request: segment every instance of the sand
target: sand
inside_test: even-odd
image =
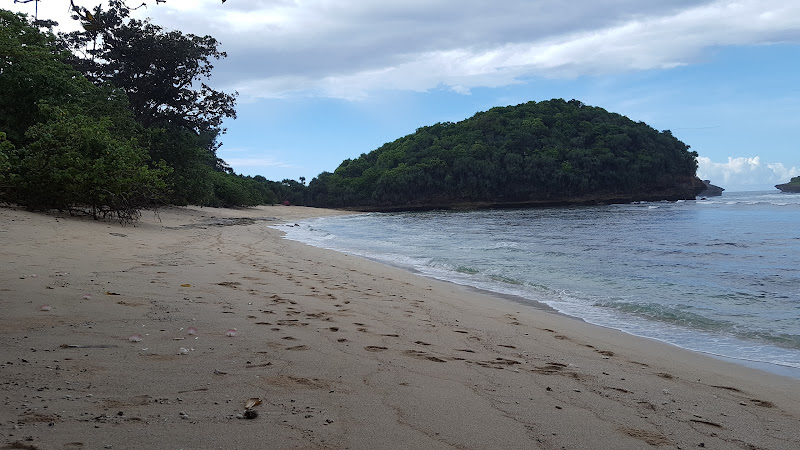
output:
[[[273,206],[238,210],[171,208],[146,213],[136,226],[0,207],[0,447],[33,449],[160,448],[241,448],[310,449],[447,448],[640,449],[645,448],[800,449],[800,379],[783,377],[585,323],[581,321],[362,259],[287,241],[267,225],[340,212],[298,207]],[[260,404],[243,417],[249,398],[260,398]]]

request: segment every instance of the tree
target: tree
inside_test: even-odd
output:
[[[24,132],[31,126],[41,120],[38,104],[42,102],[57,104],[73,101],[82,101],[85,91],[91,85],[73,82],[76,72],[63,62],[67,54],[55,50],[55,36],[49,31],[42,32],[29,24],[23,15],[0,9],[0,131],[6,132],[8,140],[17,145],[24,144]]]
[[[205,132],[223,132],[221,125],[225,117],[235,118],[235,96],[211,89],[205,82],[210,76],[213,69],[212,60],[226,57],[225,53],[218,50],[219,42],[211,36],[198,36],[177,31],[167,31],[147,20],[140,21],[129,17],[131,9],[121,0],[112,0],[105,11],[99,5],[91,15],[90,27],[84,31],[70,33],[64,36],[76,56],[70,62],[89,79],[96,84],[109,83],[127,92],[135,119],[146,127],[170,125],[189,128],[199,134]],[[86,22],[85,17],[75,15],[76,19]]]
[[[111,216],[124,222],[138,219],[139,209],[158,199],[165,186],[163,178],[169,171],[162,163],[149,165],[147,151],[139,143],[143,128],[133,120],[124,93],[110,86],[96,87],[80,74],[62,61],[63,54],[54,46],[52,34],[42,33],[22,17],[0,9],[0,56],[0,127],[0,131],[7,131],[9,140],[0,139],[0,194],[4,200],[18,203],[31,209],[89,210],[94,217]],[[4,96],[16,95],[17,104]]]
[[[76,7],[74,18],[83,24],[84,30],[62,36],[74,55],[69,62],[96,84],[111,84],[126,92],[135,119],[148,130],[150,155],[155,160],[163,159],[174,170],[169,180],[172,202],[180,204],[194,203],[204,205],[218,204],[222,201],[216,194],[233,191],[225,187],[239,183],[217,176],[218,172],[235,177],[233,170],[215,154],[220,145],[217,138],[226,131],[221,125],[225,118],[236,118],[235,97],[213,89],[206,83],[213,69],[212,61],[227,56],[219,48],[219,42],[211,36],[199,36],[166,30],[146,20],[130,19],[131,9],[121,0],[111,0],[106,10],[100,5],[92,11]]]

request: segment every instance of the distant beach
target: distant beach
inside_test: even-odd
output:
[[[800,380],[783,377],[530,307],[455,284],[422,277],[402,269],[284,239],[281,231],[269,227],[342,212],[299,207],[274,206],[232,210],[188,207],[146,212],[136,226],[0,207],[0,299],[1,379],[0,444],[6,448],[533,448],[743,448],[794,449],[800,447]]]

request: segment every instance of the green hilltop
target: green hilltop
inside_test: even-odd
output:
[[[546,101],[494,108],[457,123],[446,122],[420,128],[414,133],[391,142],[357,158],[344,161],[333,173],[323,172],[308,185],[308,199],[316,206],[377,210],[489,207],[611,203],[650,200],[693,199],[705,186],[696,176],[697,154],[666,130],[660,132],[644,123],[574,100],[553,99]]]

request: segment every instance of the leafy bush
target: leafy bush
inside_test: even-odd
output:
[[[124,222],[138,219],[140,209],[158,200],[166,185],[162,177],[170,172],[163,163],[153,168],[147,166],[148,157],[146,150],[139,146],[135,139],[120,137],[113,129],[113,122],[107,117],[95,118],[79,113],[70,113],[65,108],[46,108],[52,119],[29,128],[25,136],[31,143],[15,152],[17,161],[13,200],[32,209],[53,209],[75,211],[88,211],[94,218],[110,216]]]

